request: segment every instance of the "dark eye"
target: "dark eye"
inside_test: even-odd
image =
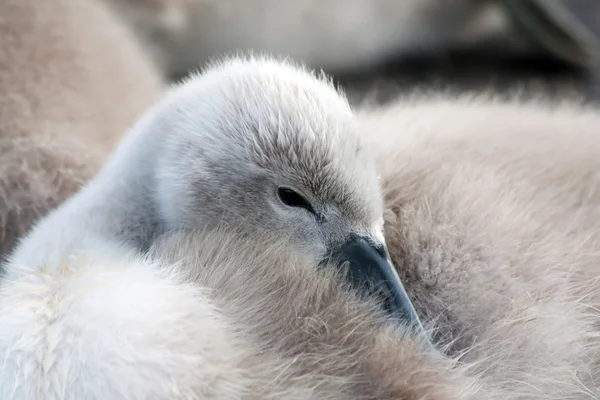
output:
[[[310,203],[301,195],[295,191],[289,188],[285,187],[278,187],[278,195],[281,201],[286,205],[292,207],[297,207],[306,209],[310,212],[314,213],[314,210]]]

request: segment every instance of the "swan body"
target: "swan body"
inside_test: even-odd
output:
[[[286,251],[288,245],[274,237],[247,238],[228,231],[168,233],[154,243],[148,257],[132,256],[93,258],[83,255],[57,271],[50,269],[30,274],[2,287],[0,301],[0,353],[4,357],[0,371],[0,394],[3,399],[231,399],[340,399],[357,398],[400,399],[470,399],[476,385],[448,360],[426,350],[419,340],[377,314],[375,303],[356,298],[333,269],[317,269]]]
[[[537,101],[499,100],[487,95],[456,97],[429,95],[404,99],[386,108],[364,109],[358,116],[362,131],[371,141],[382,177],[386,207],[386,236],[392,259],[417,309],[425,320],[435,320],[439,330],[438,341],[452,343],[448,354],[461,355],[461,362],[473,365],[490,387],[502,388],[506,399],[584,399],[600,397],[599,277],[600,273],[600,135],[600,116],[595,108],[569,103],[553,104]]]
[[[0,259],[4,258],[14,247],[18,238],[26,234],[33,223],[61,203],[97,172],[112,149],[130,126],[164,89],[161,75],[143,53],[136,39],[115,18],[105,5],[92,0],[1,0],[0,5],[0,102]],[[115,107],[115,99],[119,100],[120,106]]]

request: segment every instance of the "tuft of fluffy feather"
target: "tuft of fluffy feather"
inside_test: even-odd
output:
[[[0,291],[0,398],[8,400],[35,398],[70,400],[80,399],[109,400],[146,398],[161,399],[348,399],[471,399],[476,386],[447,360],[425,350],[423,344],[402,329],[395,328],[376,315],[376,305],[355,299],[332,269],[319,270],[296,259],[274,238],[248,238],[228,230],[224,232],[182,232],[161,237],[147,259],[100,246],[97,253],[85,252],[63,262],[62,267],[26,274],[17,280],[3,283]]]
[[[417,309],[425,320],[435,320],[439,331],[438,340],[448,343],[448,352],[469,366],[469,370],[492,388],[501,389],[507,399],[588,399],[600,396],[600,285],[600,135],[600,117],[597,110],[570,104],[544,104],[540,102],[499,101],[485,96],[458,98],[428,96],[404,100],[384,109],[364,110],[359,117],[362,131],[376,149],[386,205],[386,236],[391,256]]]
[[[0,114],[0,257],[4,256],[14,245],[17,238],[27,232],[32,223],[67,198],[97,171],[113,147],[137,117],[163,91],[163,83],[158,72],[147,59],[125,27],[120,25],[103,5],[93,0],[0,0]]]
[[[105,399],[212,399],[241,398],[245,384],[242,373],[244,348],[237,349],[233,329],[199,286],[181,281],[176,274],[161,270],[155,263],[123,254],[116,258],[110,250],[103,256],[81,255],[63,263],[60,269],[45,269],[38,273],[25,275],[17,281],[4,283],[0,291],[0,398],[8,400],[42,398],[46,400]]]

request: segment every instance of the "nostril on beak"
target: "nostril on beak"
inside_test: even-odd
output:
[[[351,235],[349,242],[358,241],[363,241],[370,246],[370,248],[383,258],[388,258],[387,250],[385,244],[380,241],[378,241],[373,238],[369,236],[365,236]]]
[[[383,258],[387,258],[388,257],[386,249],[384,245],[380,243],[374,244],[376,243],[373,243],[373,247],[378,254]]]

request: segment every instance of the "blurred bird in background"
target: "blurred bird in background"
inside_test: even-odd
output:
[[[427,87],[461,90],[488,88],[505,93],[515,90],[564,96],[598,97],[597,74],[588,74],[597,64],[599,51],[600,7],[597,2],[585,0],[327,0],[106,0],[132,29],[167,76],[179,77],[224,53],[250,50],[282,55],[334,74],[357,102],[369,94],[379,102],[393,98],[400,90]]]

